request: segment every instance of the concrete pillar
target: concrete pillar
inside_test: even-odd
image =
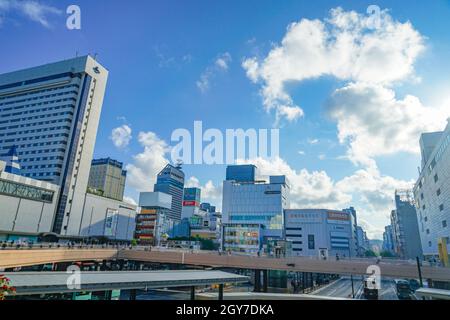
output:
[[[268,291],[268,270],[264,270],[262,271],[263,273],[263,292],[267,293]]]
[[[219,284],[219,287],[218,300],[222,301],[223,300],[223,296],[224,286],[223,284]]]
[[[254,292],[260,292],[261,290],[261,276],[260,271],[262,270],[255,269],[254,272]]]
[[[195,300],[195,286],[192,286],[190,290],[190,300]]]

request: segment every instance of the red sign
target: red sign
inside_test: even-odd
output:
[[[199,203],[195,201],[183,201],[183,206],[199,206]]]

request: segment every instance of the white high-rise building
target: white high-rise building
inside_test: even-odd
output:
[[[424,256],[428,257],[437,256],[439,253],[439,246],[445,248],[443,241],[450,244],[450,121],[443,132],[426,133],[422,134],[420,141],[422,160],[422,166],[420,175],[414,187],[414,195],[419,226],[419,230],[422,246]]]
[[[53,231],[65,235],[77,235],[81,224],[83,207],[100,116],[109,72],[90,56],[85,56],[0,75],[0,153],[6,152],[16,145],[21,171],[23,176],[60,185],[55,218],[53,224]]]

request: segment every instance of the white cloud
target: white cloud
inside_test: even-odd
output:
[[[123,200],[126,204],[127,203],[137,206],[137,203],[132,197],[124,196]]]
[[[127,125],[123,125],[121,126],[113,129],[111,133],[110,139],[112,140],[114,145],[118,148],[123,148],[127,147],[132,138],[131,132],[132,134],[132,132],[131,128]]]
[[[311,145],[315,145],[319,143],[319,140],[317,139],[308,139],[307,142]]]
[[[237,162],[241,164],[246,163],[255,164],[258,168],[258,172],[261,179],[267,180],[268,176],[273,175],[278,175],[282,174],[286,175],[291,185],[290,192],[291,207],[296,208],[320,208],[324,207],[341,208],[351,200],[351,196],[342,192],[336,188],[333,180],[323,171],[316,171],[310,172],[305,169],[297,171],[290,167],[283,159],[279,158],[272,160],[259,158],[245,161],[241,160]]]
[[[298,171],[292,168],[280,157],[272,161],[258,158],[253,160],[237,161],[241,164],[252,163],[258,167],[259,179],[267,180],[269,175],[286,175],[290,183],[290,196],[291,208],[322,208],[339,210],[351,206],[356,207],[358,218],[362,221],[368,221],[366,230],[371,238],[380,238],[385,225],[389,223],[389,215],[394,206],[393,202],[395,190],[411,188],[414,182],[398,180],[386,175],[382,175],[376,167],[358,170],[349,176],[337,181],[332,180],[325,171],[316,171],[310,172],[305,169]]]
[[[226,70],[228,70],[229,66],[227,65],[232,61],[231,56],[228,52],[225,52],[218,57],[215,62],[215,65],[221,69]]]
[[[303,115],[302,109],[293,101],[286,88],[287,84],[325,76],[332,76],[341,80],[358,81],[388,85],[414,75],[413,63],[424,49],[424,39],[413,27],[409,22],[402,23],[393,20],[386,10],[381,12],[380,28],[368,28],[372,18],[352,11],[347,12],[339,8],[331,9],[329,18],[322,21],[306,19],[290,24],[285,35],[280,44],[275,46],[264,59],[260,60],[254,57],[245,59],[242,64],[248,76],[252,81],[261,85],[261,92],[265,109],[269,111],[275,110],[277,117],[285,116],[283,110],[288,107],[298,110],[295,117],[285,117],[288,120],[292,121]]]
[[[127,181],[131,187],[135,188],[138,191],[152,191],[156,180],[156,176],[164,167],[169,162],[165,155],[170,151],[170,149],[165,141],[161,139],[153,132],[139,132],[138,141],[144,149],[142,152],[134,156],[134,163],[126,165],[127,175]]]
[[[301,150],[299,150],[298,153],[300,155],[305,155],[305,151]]]
[[[0,14],[4,14],[8,13],[12,11],[18,12],[24,15],[31,20],[37,22],[43,26],[47,28],[51,27],[49,20],[49,15],[62,15],[63,11],[55,7],[50,6],[42,3],[43,2],[32,0],[0,0]]]
[[[185,186],[188,187],[195,187],[201,189],[201,202],[208,202],[215,206],[220,212],[222,203],[222,185],[215,185],[210,179],[202,186],[198,178],[192,176],[186,181]]]
[[[199,80],[196,83],[197,86],[202,93],[204,93],[208,91],[210,87],[212,79],[215,77],[218,72],[227,72],[229,68],[229,64],[231,63],[232,59],[231,55],[227,52],[226,52],[219,55],[216,59],[213,65],[208,66],[202,73]]]
[[[446,119],[450,114],[450,109],[446,108],[434,108],[423,106],[418,98],[408,95],[402,99],[397,99],[394,91],[377,84],[359,83],[353,83],[335,91],[327,106],[327,112],[330,117],[337,122],[338,132],[338,137],[341,143],[348,144],[347,157],[355,163],[372,166],[374,157],[393,154],[402,151],[417,154],[419,153],[419,142],[420,134],[424,132],[440,130],[445,127]]]

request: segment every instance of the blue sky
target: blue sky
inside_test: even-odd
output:
[[[125,163],[129,170],[127,196],[137,200],[139,189],[150,191],[156,172],[169,157],[168,151],[172,131],[178,128],[192,129],[194,120],[202,120],[205,128],[280,128],[280,157],[277,161],[255,160],[263,174],[286,173],[293,184],[292,198],[293,206],[342,208],[352,204],[357,208],[362,223],[373,237],[380,237],[393,205],[393,190],[409,186],[416,179],[420,158],[417,147],[420,131],[444,129],[450,101],[450,42],[447,37],[450,26],[450,2],[442,0],[428,1],[376,1],[381,10],[383,22],[380,31],[354,29],[368,17],[366,11],[372,1],[275,1],[257,0],[235,1],[139,1],[50,1],[22,1],[0,0],[0,73],[33,66],[95,52],[100,62],[111,71],[95,151],[96,158],[110,156]],[[190,185],[202,186],[204,198],[220,206],[220,191],[225,172],[225,166],[186,165],[184,169]],[[72,3],[81,7],[82,30],[66,29],[66,9]],[[322,48],[303,35],[305,30],[325,33],[326,48]],[[352,37],[354,48],[333,46],[333,38],[344,35]],[[289,119],[282,111],[287,104],[294,119]],[[268,104],[264,108],[263,99],[269,96],[267,92],[274,94]],[[118,128],[116,138],[112,140],[112,131]],[[356,63],[352,52],[356,52],[360,64]],[[271,53],[280,55],[279,59],[270,58]],[[254,70],[250,68],[250,62],[256,62]],[[379,40],[382,48],[372,44]],[[342,11],[329,12],[339,7]]]

